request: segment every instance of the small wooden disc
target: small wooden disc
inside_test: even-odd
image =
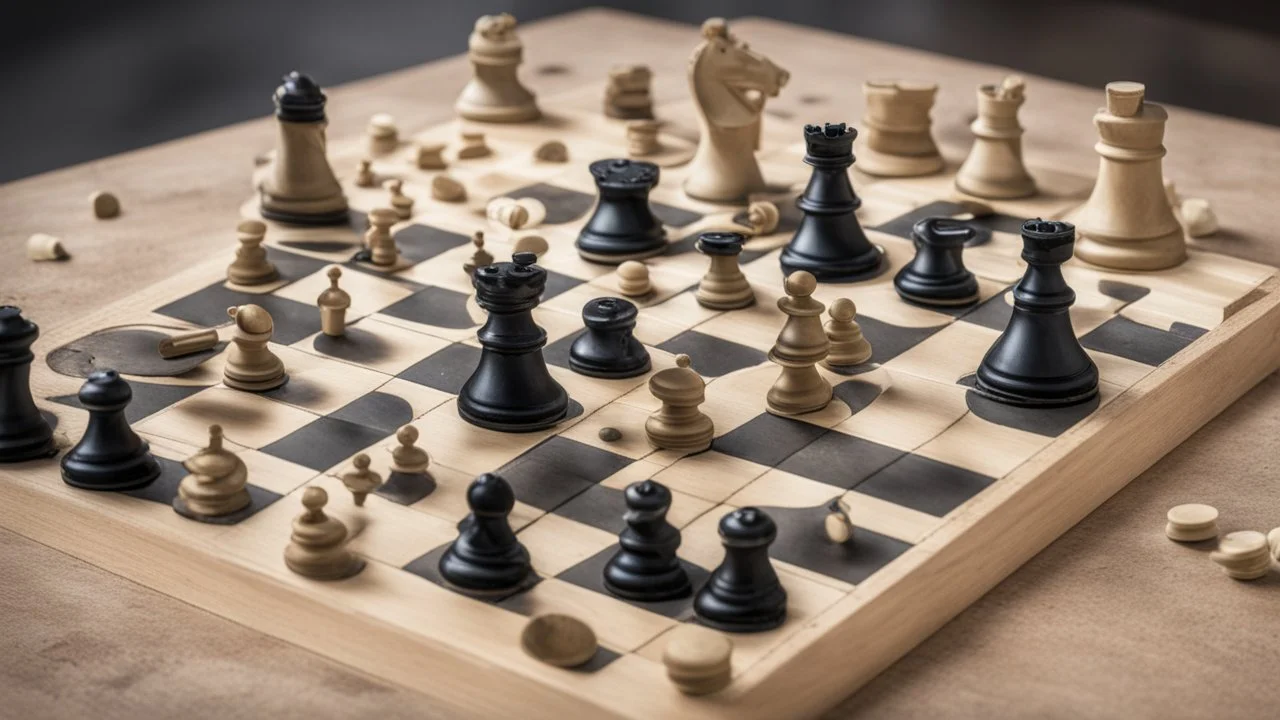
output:
[[[540,257],[548,252],[549,248],[549,244],[543,237],[536,235],[527,235],[516,240],[513,246],[513,255],[518,253],[529,252]]]
[[[663,653],[663,661],[670,679],[681,692],[692,695],[701,695],[715,692],[727,686],[731,679],[731,660],[733,645],[731,640],[723,634],[704,627],[685,624],[673,630]]]
[[[94,215],[99,219],[106,219],[113,218],[119,215],[120,211],[120,204],[118,199],[114,194],[104,191],[96,191],[89,197]]]
[[[521,637],[522,647],[527,654],[545,663],[558,667],[574,667],[584,664],[594,656],[598,646],[596,634],[586,623],[573,616],[553,613],[536,616],[526,624]]]
[[[622,435],[621,431],[613,427],[603,427],[598,431],[598,436],[602,441],[609,442],[615,442],[621,439]]]
[[[1274,559],[1280,560],[1280,526],[1271,530],[1267,535],[1268,542],[1271,554]]]
[[[1170,509],[1167,514],[1166,534],[1170,539],[1180,542],[1196,542],[1210,539],[1218,535],[1217,521],[1219,514],[1217,510],[1211,506],[1193,503],[1176,506]]]

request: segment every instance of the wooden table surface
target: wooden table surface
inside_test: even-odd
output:
[[[1174,545],[1162,536],[1164,512],[1175,503],[1205,502],[1220,508],[1222,531],[1280,526],[1280,379],[1273,375],[901,661],[830,713],[829,717],[1266,717],[1280,704],[1280,572],[1254,583],[1231,582],[1209,561],[1207,549]],[[87,716],[217,718],[440,717],[424,697],[191,607],[14,534],[0,529],[0,716],[66,718]],[[232,245],[238,208],[250,195],[251,159],[273,145],[269,90],[286,68],[264,68],[263,118],[0,187],[0,302],[22,306],[29,317],[48,328],[135,291]],[[933,117],[935,134],[947,156],[964,156],[975,85],[999,80],[1007,70],[760,19],[743,19],[730,24],[734,32],[792,73],[791,82],[771,108],[794,113],[797,122],[861,121],[861,82],[876,77],[926,78],[942,84]],[[1224,229],[1197,246],[1280,266],[1280,130],[1171,107],[1165,171],[1183,195],[1209,198]],[[697,28],[610,11],[589,10],[523,26],[526,83],[543,96],[600,80],[614,63],[645,62],[654,69],[656,101],[683,96],[687,58],[697,39]],[[406,132],[446,119],[469,70],[464,58],[458,57],[328,90],[331,138],[359,134],[371,113],[390,112]],[[1090,174],[1096,170],[1092,113],[1103,101],[1102,91],[1028,76],[1028,101],[1022,110],[1028,163]],[[66,263],[31,263],[24,258],[24,240],[35,231],[60,235],[74,258]],[[99,188],[118,194],[125,211],[116,221],[93,221],[85,198]],[[1160,88],[1148,88],[1150,100],[1160,101]]]

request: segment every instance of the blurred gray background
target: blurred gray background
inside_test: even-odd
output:
[[[215,3],[186,0],[41,1],[4,3],[0,20],[0,181],[6,181],[169,140],[266,114],[271,110],[269,97],[282,73],[298,67],[327,87],[462,52],[477,15],[508,10],[525,22],[595,4],[696,24],[709,16],[761,16],[843,32],[1093,86],[1121,78],[1145,81],[1154,100],[1280,126],[1280,12],[1276,2],[1210,2],[1206,0],[1015,2],[1008,0],[745,0],[739,3],[704,0],[523,0],[470,3],[435,0],[221,0]]]

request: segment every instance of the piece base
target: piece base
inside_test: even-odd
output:
[[[280,387],[286,384],[289,378],[286,373],[277,378],[259,381],[243,381],[228,377],[224,375],[223,380],[223,384],[230,388],[250,392],[260,393],[272,390]]]
[[[1078,231],[1074,251],[1075,258],[1093,265],[1109,269],[1125,271],[1154,271],[1168,269],[1181,264],[1188,258],[1182,229],[1179,227],[1178,231],[1154,238],[1135,240],[1121,240],[1111,241],[1087,235],[1082,231]]]
[[[944,168],[944,161],[940,154],[920,156],[899,156],[885,154],[864,146],[857,154],[856,168],[868,175],[879,177],[914,177],[936,174]]]
[[[1018,394],[1012,393],[988,386],[980,378],[975,380],[974,391],[987,398],[1003,404],[1021,407],[1044,408],[1063,407],[1075,405],[1090,401],[1098,395],[1098,389],[1096,385],[1087,391],[1074,394],[1051,398]]]
[[[308,214],[287,211],[260,206],[259,212],[264,219],[289,225],[308,226],[327,226],[347,224],[349,219],[349,209],[345,206],[340,210],[329,211],[324,213]]]
[[[870,279],[878,276],[888,269],[889,265],[883,247],[873,244],[874,254],[868,253],[850,262],[840,263],[831,260],[801,256],[793,252],[788,252],[790,246],[784,249],[779,262],[785,276],[801,270],[811,273],[820,282],[854,282]]]

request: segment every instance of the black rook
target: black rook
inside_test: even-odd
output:
[[[598,189],[598,201],[595,211],[582,230],[576,242],[579,253],[584,259],[594,262],[616,265],[628,260],[637,260],[661,254],[666,249],[666,235],[661,223],[654,215],[649,204],[649,192],[659,181],[659,167],[653,163],[623,159],[607,159],[593,162],[589,168]]]

